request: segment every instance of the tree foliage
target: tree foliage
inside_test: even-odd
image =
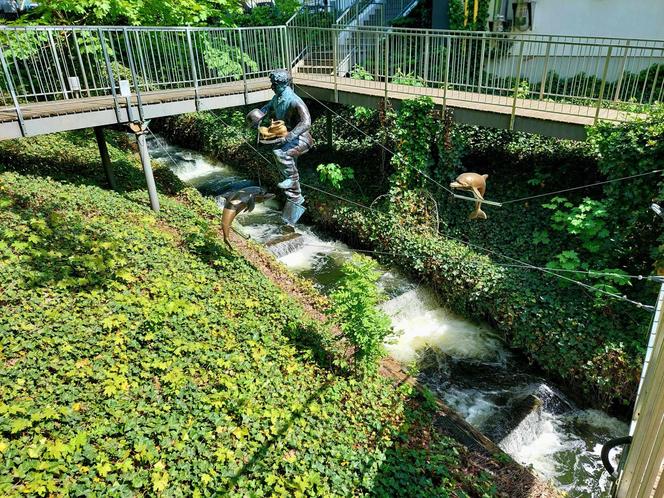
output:
[[[232,0],[42,0],[34,10],[29,11],[17,21],[22,24],[79,25],[120,25],[171,26],[230,25],[233,14],[241,12],[240,4]]]

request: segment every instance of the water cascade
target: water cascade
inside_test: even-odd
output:
[[[571,496],[593,498],[608,496],[609,480],[601,465],[599,454],[602,442],[627,433],[627,425],[599,411],[579,409],[545,380],[529,373],[522,363],[489,328],[454,315],[441,306],[431,291],[392,268],[384,268],[379,283],[389,299],[381,307],[391,317],[396,335],[387,342],[386,348],[393,357],[406,364],[417,362],[420,373],[419,378],[470,423],[489,436],[517,461],[532,466],[541,476],[552,481]],[[341,265],[352,256],[352,250],[343,243],[325,237],[310,227],[298,225],[295,235],[285,227],[280,218],[279,204],[273,200],[256,206],[255,211],[237,216],[244,232],[260,243],[272,242],[271,251],[293,271],[311,280],[324,292],[329,290],[339,278]],[[198,153],[167,144],[164,148],[153,139],[149,142],[153,157],[168,161],[173,172],[184,181],[217,200],[223,206],[222,194],[252,183],[235,173],[228,167]]]

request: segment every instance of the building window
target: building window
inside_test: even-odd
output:
[[[517,0],[512,2],[512,8],[513,30],[518,31],[528,31],[532,30],[533,22],[533,2],[530,0]]]

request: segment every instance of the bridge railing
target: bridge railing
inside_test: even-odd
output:
[[[297,68],[298,77],[374,90],[417,96],[427,94],[459,102],[471,102],[479,107],[485,104],[501,108],[507,113],[522,109],[594,118],[599,117],[620,119],[620,113],[599,112],[607,108],[625,111],[636,111],[664,99],[664,41],[542,35],[519,35],[481,32],[333,27],[305,31],[301,28],[289,28],[289,37],[302,45],[302,39],[310,40],[306,56]]]
[[[0,76],[0,100],[4,106],[17,106],[84,97],[111,97],[117,100],[122,91],[120,81],[128,82],[128,91],[137,99],[140,109],[142,97],[149,93],[166,90],[187,89],[196,92],[206,86],[237,82],[239,93],[246,92],[247,81],[266,77],[272,69],[288,65],[285,31],[284,27],[239,28],[234,29],[95,27],[5,27],[0,30],[0,61],[2,65]]]
[[[141,109],[143,98],[157,92],[182,89],[183,95],[199,94],[211,86],[226,84],[229,92],[246,93],[252,80],[265,78],[271,70],[291,66],[296,77],[369,91],[408,96],[430,95],[451,103],[470,103],[476,108],[488,106],[514,116],[516,109],[603,119],[622,119],[619,113],[606,113],[606,109],[634,112],[664,99],[664,41],[537,35],[519,35],[477,32],[340,27],[178,28],[89,27],[0,27],[0,102],[3,107],[14,107],[20,122],[21,106],[86,97],[114,100],[117,109],[120,93],[129,91]]]

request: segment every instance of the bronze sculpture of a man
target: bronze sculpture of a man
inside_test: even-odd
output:
[[[310,114],[306,105],[300,97],[296,95],[291,86],[292,78],[288,71],[282,70],[275,70],[270,75],[271,86],[275,95],[268,103],[261,108],[252,110],[247,116],[248,123],[257,128],[265,117],[272,117],[284,121],[288,131],[286,136],[265,142],[273,145],[273,152],[284,179],[278,184],[279,188],[283,189],[287,199],[282,215],[285,222],[290,225],[297,223],[304,210],[303,204],[304,200],[301,191],[296,161],[299,156],[307,152],[313,146],[313,139],[310,132],[311,122]]]

